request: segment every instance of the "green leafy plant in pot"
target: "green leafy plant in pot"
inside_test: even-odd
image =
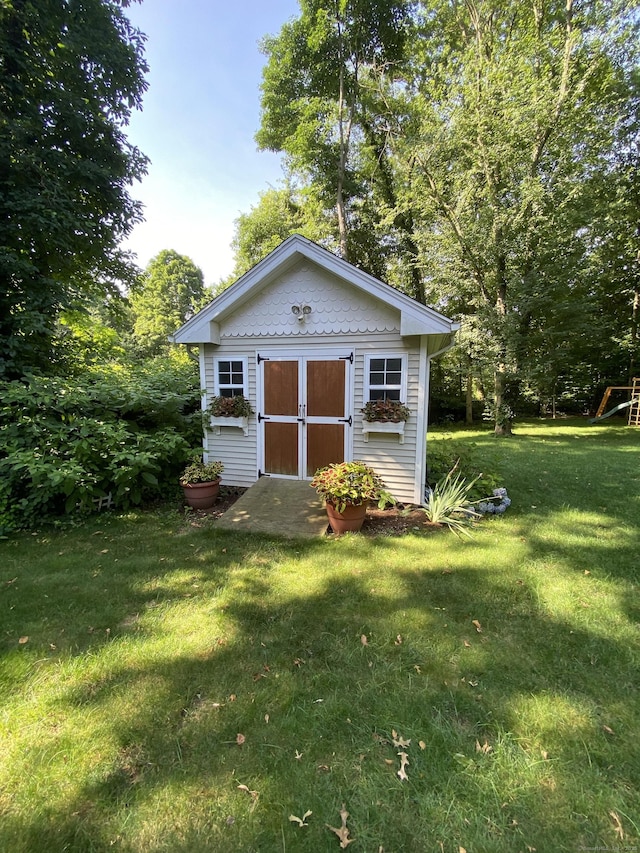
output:
[[[362,461],[335,463],[317,470],[310,484],[324,500],[330,524],[335,533],[360,530],[364,521],[368,504],[375,501],[380,509],[389,504],[395,504],[396,500],[387,489],[380,475],[372,468]]]
[[[253,409],[250,402],[242,395],[228,396],[215,396],[211,398],[208,408],[209,414],[214,417],[248,417],[253,414]]]
[[[205,462],[200,459],[196,459],[186,466],[180,478],[180,482],[188,505],[195,509],[206,509],[212,507],[219,495],[220,483],[220,476],[224,469],[224,464],[220,461]]]
[[[364,420],[368,422],[387,422],[385,421],[399,422],[408,420],[410,413],[410,409],[403,403],[399,401],[389,400],[373,400],[366,403],[361,410]]]

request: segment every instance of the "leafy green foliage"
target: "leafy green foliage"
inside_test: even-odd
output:
[[[195,460],[186,466],[180,477],[180,483],[183,485],[212,482],[218,480],[224,469],[224,464],[220,461],[205,462],[201,460]]]
[[[16,381],[2,383],[0,413],[0,526],[6,530],[34,526],[59,515],[91,510],[95,502],[109,494],[117,506],[126,507],[164,496],[175,488],[179,470],[188,456],[189,450],[200,439],[199,391],[191,376],[191,385],[187,380],[191,364],[165,360],[154,365],[150,364],[135,371],[116,366],[69,380],[33,377],[26,383]]]
[[[251,403],[241,393],[230,397],[216,395],[210,398],[209,408],[209,412],[212,416],[229,417],[250,417],[253,413],[253,409]]]
[[[89,295],[114,290],[116,280],[131,280],[133,267],[119,244],[141,217],[141,206],[130,197],[128,187],[145,173],[146,159],[126,141],[123,130],[133,109],[140,106],[145,87],[142,34],[133,28],[123,12],[129,0],[85,0],[80,4],[51,0],[46,3],[16,2],[0,3],[0,326],[0,376],[13,379],[33,370],[50,371],[56,319],[61,309],[77,308]]]
[[[146,357],[168,352],[170,346],[168,338],[187,320],[210,301],[211,295],[204,287],[203,273],[191,259],[173,250],[163,250],[150,261],[129,298],[134,319],[133,335],[139,352]]]
[[[317,470],[310,484],[324,500],[333,504],[339,512],[343,512],[346,505],[360,505],[371,501],[377,503],[380,508],[397,502],[394,497],[389,493],[382,479],[373,468],[360,461],[336,463]]]
[[[433,490],[438,483],[443,481],[452,470],[457,470],[470,484],[468,496],[471,501],[481,500],[492,494],[493,490],[506,484],[502,482],[501,469],[498,456],[498,449],[489,450],[485,447],[481,447],[470,440],[458,441],[454,438],[444,438],[440,435],[430,434],[427,447],[428,482]]]

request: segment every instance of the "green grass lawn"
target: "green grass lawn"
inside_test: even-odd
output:
[[[350,536],[335,540],[287,541],[217,531],[213,522],[188,522],[174,509],[97,516],[79,528],[21,536],[0,544],[0,850],[8,853],[74,851],[310,851],[339,851],[342,805],[353,852],[498,853],[640,849],[640,703],[639,698],[640,430],[613,424],[591,426],[575,421],[523,423],[511,440],[497,440],[485,430],[436,432],[431,439],[469,448],[498,465],[514,504],[503,517],[482,521],[471,541],[443,532],[394,538]]]

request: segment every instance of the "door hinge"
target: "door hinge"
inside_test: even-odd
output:
[[[344,356],[340,357],[340,360],[348,360],[352,365],[354,361],[354,355],[352,351],[348,356]]]
[[[264,420],[269,420],[271,419],[267,416],[264,416],[260,413],[258,413],[257,418],[259,423]]]
[[[347,418],[338,419],[340,423],[341,422],[346,423],[351,427],[353,422],[352,421],[352,416],[350,416]]]
[[[257,354],[257,362],[259,365],[261,361],[271,360],[267,357],[264,357],[259,354]]]

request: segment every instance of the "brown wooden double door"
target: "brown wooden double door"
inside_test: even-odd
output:
[[[350,360],[346,357],[328,358],[303,357],[265,357],[260,360],[262,403],[259,415],[262,455],[261,473],[299,479],[311,478],[318,468],[345,460],[348,446],[348,429],[352,420],[347,414]]]

